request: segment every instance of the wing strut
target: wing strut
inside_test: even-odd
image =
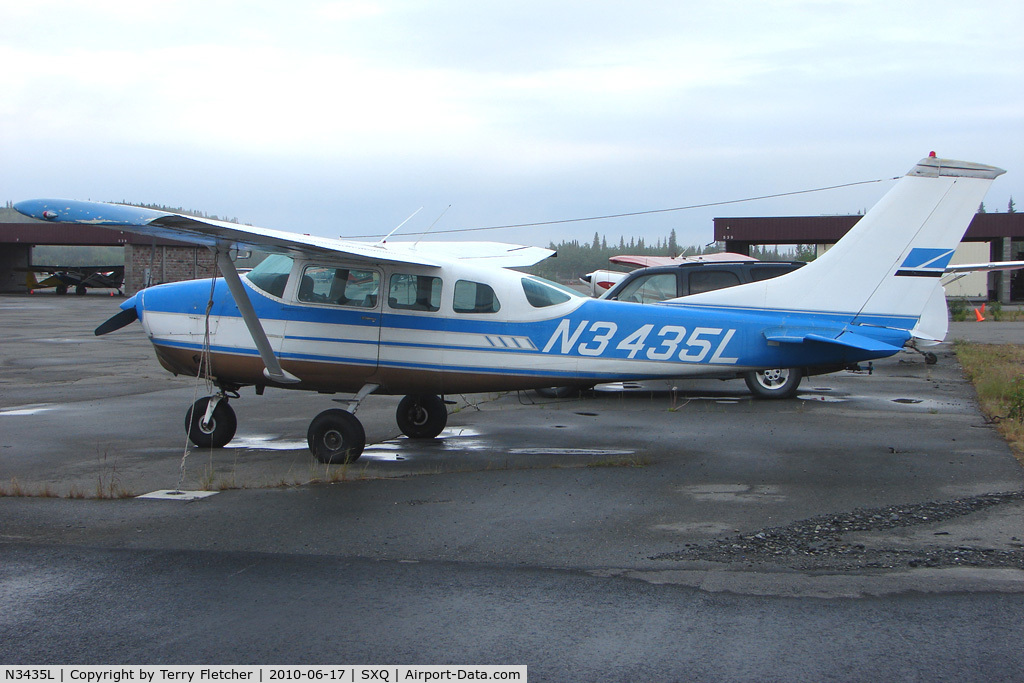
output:
[[[218,267],[238,308],[249,332],[265,365],[264,374],[267,378],[278,384],[288,384],[300,382],[299,378],[284,370],[274,352],[267,336],[248,296],[227,250],[220,248],[210,248],[214,251]]]

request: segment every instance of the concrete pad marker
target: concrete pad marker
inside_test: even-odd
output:
[[[171,490],[160,490],[137,496],[138,499],[166,500],[182,501],[186,502],[203,499],[217,494],[217,491],[193,491]]]

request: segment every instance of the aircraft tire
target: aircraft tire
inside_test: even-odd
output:
[[[67,285],[58,285],[55,289],[56,293],[60,295],[64,295],[68,293],[68,289]]]
[[[764,399],[783,399],[795,397],[802,378],[802,371],[798,368],[777,368],[760,371],[752,371],[744,374],[744,380],[755,398]]]
[[[201,423],[206,411],[207,406],[212,397],[204,397],[195,402],[187,412],[185,418],[185,425],[190,441],[198,447],[205,448],[223,448],[233,437],[237,427],[237,420],[234,412],[226,399],[221,399],[213,411],[210,424],[204,427]]]
[[[446,426],[448,414],[446,405],[440,397],[432,394],[416,394],[405,396],[399,404],[396,415],[396,420],[399,428],[408,438],[425,439],[434,438],[440,434]]]
[[[76,296],[77,295],[86,295],[87,291],[87,288],[83,285],[77,285],[75,289]]]
[[[310,424],[307,434],[307,440],[310,450],[318,461],[325,464],[344,464],[356,461],[361,455],[365,446],[365,432],[361,423],[353,414],[341,409],[329,409],[316,416]]]

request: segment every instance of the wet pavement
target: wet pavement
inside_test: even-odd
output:
[[[0,661],[223,661],[319,661],[528,663],[534,680],[580,679],[604,671],[621,680],[813,678],[838,680],[898,677],[1010,680],[1024,670],[1019,613],[1024,604],[1024,472],[993,427],[984,420],[948,346],[933,367],[909,352],[874,364],[873,371],[806,378],[797,401],[752,401],[741,381],[696,381],[595,392],[579,399],[547,400],[528,393],[461,397],[442,438],[416,443],[399,436],[393,420],[397,397],[370,397],[359,410],[370,443],[361,461],[346,467],[324,467],[304,447],[309,419],[332,404],[329,396],[271,390],[234,401],[240,429],[228,449],[190,451],[182,479],[185,411],[196,395],[195,381],[164,373],[136,325],[97,340],[90,330],[116,311],[117,298],[36,296],[0,298],[0,487],[36,497],[0,497]],[[953,323],[950,336],[1003,343],[1024,341],[1023,323]],[[114,498],[178,486],[226,490],[192,503]]]

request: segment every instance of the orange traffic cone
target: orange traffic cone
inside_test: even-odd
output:
[[[981,322],[985,320],[984,316],[983,318],[984,303],[981,310],[975,307],[974,310],[976,316],[977,322]]]

